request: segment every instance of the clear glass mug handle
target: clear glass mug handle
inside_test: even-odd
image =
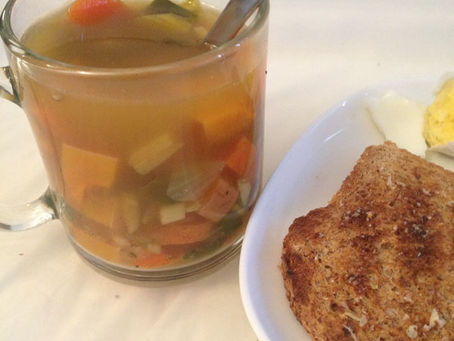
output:
[[[56,210],[50,189],[48,189],[38,198],[31,202],[20,205],[10,206],[0,204],[0,228],[16,231],[24,230],[35,227],[57,218]],[[14,90],[14,81],[11,75],[9,67],[0,67],[0,97],[4,98],[20,106],[18,99]]]

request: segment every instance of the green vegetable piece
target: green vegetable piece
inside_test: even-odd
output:
[[[167,191],[167,196],[177,201],[196,201],[202,194],[220,175],[224,167],[224,163],[219,161],[208,161],[202,163],[190,164],[177,170],[170,175],[169,184]]]
[[[188,18],[193,17],[194,13],[189,10],[174,3],[168,0],[154,0],[148,7],[146,10],[146,14],[164,14],[169,13],[177,15]]]

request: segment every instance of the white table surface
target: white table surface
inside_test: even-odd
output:
[[[73,340],[118,340],[253,341],[257,339],[242,307],[238,281],[239,256],[224,266],[202,277],[165,285],[139,283],[111,278],[88,265],[72,249],[64,234],[60,223],[56,221],[39,228],[19,233],[0,230],[0,340],[10,341]],[[454,69],[454,1],[400,0],[373,1],[355,0],[271,0],[265,136],[264,179],[268,179],[290,147],[312,122],[329,108],[347,96],[365,87],[404,79],[437,78]],[[0,203],[24,202],[37,196],[46,186],[44,172],[24,116],[11,104],[0,101]]]

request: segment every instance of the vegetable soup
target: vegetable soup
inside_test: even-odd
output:
[[[52,15],[39,20],[27,30],[22,39],[27,47],[50,60],[57,60],[62,71],[78,68],[84,71],[75,77],[64,71],[51,75],[24,73],[20,80],[19,95],[28,115],[49,175],[50,185],[59,202],[60,217],[66,225],[73,241],[91,255],[119,266],[148,269],[180,266],[212,256],[241,239],[251,210],[258,195],[261,179],[264,83],[265,79],[265,56],[256,52],[255,41],[246,42],[228,55],[192,69],[184,70],[185,62],[214,51],[201,42],[218,15],[217,11],[194,0],[190,0],[177,4],[162,0],[129,2],[117,0],[78,0]],[[169,71],[169,63],[181,63],[179,73]],[[93,77],[92,70],[102,73],[105,69],[105,76]]]

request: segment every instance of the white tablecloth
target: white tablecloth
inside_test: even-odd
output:
[[[0,230],[0,341],[95,340],[118,340],[253,341],[257,339],[242,307],[238,282],[238,257],[224,266],[201,277],[164,285],[132,282],[113,278],[92,268],[74,252],[64,234],[60,223],[56,221],[39,228],[18,233]],[[355,0],[272,0],[271,6],[266,110],[264,178],[268,179],[290,147],[312,122],[330,107],[361,88],[404,79],[437,78],[454,69],[454,1],[402,0],[371,1]],[[19,203],[36,197],[45,187],[45,176],[24,116],[13,105],[0,101],[0,203]]]

